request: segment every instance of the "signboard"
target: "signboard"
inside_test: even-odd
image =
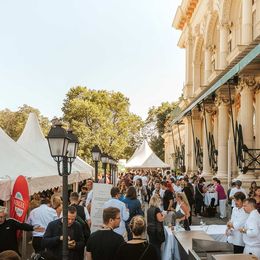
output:
[[[25,177],[20,175],[21,176],[18,176],[14,184],[10,202],[10,217],[15,219],[21,222],[24,222],[28,209],[29,205],[29,190],[27,181]]]
[[[101,227],[103,223],[103,204],[111,198],[110,193],[110,191],[113,186],[109,184],[95,183],[93,185],[93,197],[91,205],[91,223],[92,221],[91,228],[91,232],[93,232],[101,228]]]

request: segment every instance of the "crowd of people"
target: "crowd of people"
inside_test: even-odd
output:
[[[215,177],[208,184],[203,177],[196,175],[189,177],[185,175],[177,175],[171,171],[149,170],[137,170],[119,174],[116,186],[112,187],[110,192],[111,198],[103,204],[103,224],[100,230],[91,233],[91,211],[93,195],[93,180],[89,179],[81,185],[80,192],[71,192],[69,196],[68,221],[68,247],[70,260],[113,260],[135,259],[144,260],[160,260],[162,244],[165,240],[164,225],[171,227],[181,227],[188,232],[193,221],[192,216],[216,216],[227,221],[227,242],[234,244],[234,253],[252,253],[260,258],[260,188],[253,182],[248,192],[242,188],[242,182],[238,180],[233,183],[231,188],[226,192],[219,179]],[[12,219],[7,219],[6,207],[0,207],[0,259],[17,259],[15,258],[1,258],[1,254],[16,252],[19,258],[16,230],[32,231],[32,245],[34,250],[33,259],[43,259],[62,260],[62,198],[59,188],[39,194],[36,194],[32,197],[29,214],[25,224]],[[206,207],[204,202],[206,193],[217,193],[217,203],[213,200]],[[229,206],[231,210],[231,219],[227,218],[227,210]]]

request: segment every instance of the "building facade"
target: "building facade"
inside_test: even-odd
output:
[[[215,176],[220,178],[225,185],[229,184],[232,179],[239,179],[248,184],[254,180],[260,181],[260,46],[260,0],[183,0],[177,10],[173,22],[173,27],[182,32],[177,46],[186,50],[186,73],[182,99],[180,103],[181,112],[166,129],[164,136],[165,144],[165,161],[171,166],[189,174],[199,172],[208,180]]]

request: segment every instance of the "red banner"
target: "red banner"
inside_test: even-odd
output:
[[[29,205],[29,199],[30,201],[29,194],[29,190],[27,181],[25,177],[20,175],[21,176],[18,176],[13,187],[13,189],[10,202],[10,217],[15,219],[21,222],[24,222],[28,209]]]

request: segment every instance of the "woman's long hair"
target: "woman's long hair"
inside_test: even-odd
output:
[[[176,197],[180,198],[188,207],[190,212],[190,206],[187,198],[185,193],[183,192],[177,192],[176,195]]]

